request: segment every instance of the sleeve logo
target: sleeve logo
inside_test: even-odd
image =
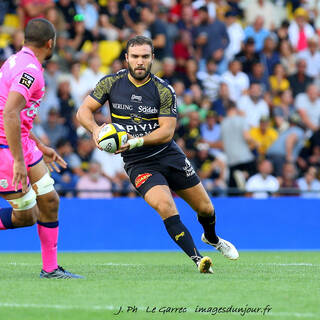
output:
[[[30,89],[30,88],[35,80],[35,78],[27,73],[23,73],[20,79],[19,83],[23,85],[27,88]]]

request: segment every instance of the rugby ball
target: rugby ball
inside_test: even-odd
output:
[[[113,153],[117,151],[122,146],[127,142],[128,138],[127,132],[126,131],[123,126],[120,125],[115,123],[110,123],[101,128],[100,133],[99,131],[98,142],[99,146],[105,151],[111,153]]]

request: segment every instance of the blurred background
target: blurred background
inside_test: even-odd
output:
[[[0,64],[22,47],[25,26],[31,18],[44,17],[53,23],[57,30],[57,44],[54,56],[45,66],[46,93],[34,125],[34,132],[46,144],[56,148],[68,164],[68,168],[53,174],[58,192],[64,197],[95,198],[138,197],[124,171],[121,157],[97,150],[90,136],[77,122],[74,115],[85,97],[105,74],[114,73],[125,67],[124,48],[129,38],[142,35],[152,38],[155,48],[155,59],[152,72],[166,80],[176,90],[179,115],[175,138],[186,153],[210,194],[221,197],[243,195],[256,198],[287,196],[310,198],[320,198],[320,54],[319,50],[320,2],[315,0],[229,0],[141,0],[118,1],[114,0],[0,0]],[[99,124],[110,121],[108,106],[94,116]]]

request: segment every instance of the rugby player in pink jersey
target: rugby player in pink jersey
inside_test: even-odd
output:
[[[31,132],[33,120],[35,117],[45,90],[42,63],[51,57],[55,44],[55,29],[49,21],[41,18],[31,20],[28,24],[25,31],[25,45],[17,54],[11,56],[3,65],[0,70],[0,195],[11,204],[11,208],[0,208],[0,229],[4,230],[30,226],[38,222],[38,232],[41,244],[43,268],[40,274],[40,278],[83,278],[65,270],[57,264],[58,218],[59,197],[54,188],[54,182],[47,169],[60,171],[55,162],[65,168],[66,163],[53,149],[44,145]]]

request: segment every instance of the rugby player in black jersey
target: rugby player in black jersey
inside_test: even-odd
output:
[[[202,241],[214,247],[229,259],[237,259],[239,255],[235,247],[229,242],[218,237],[215,232],[215,211],[208,195],[186,156],[173,139],[177,119],[176,98],[173,88],[161,79],[150,73],[152,62],[154,58],[152,41],[147,37],[137,36],[127,42],[126,59],[128,66],[128,70],[122,70],[115,74],[105,76],[98,83],[93,91],[84,101],[77,113],[77,117],[82,126],[91,132],[98,148],[97,138],[101,128],[94,120],[93,113],[101,108],[108,100],[112,122],[121,124],[131,136],[128,142],[117,152],[122,154],[125,165],[125,169],[132,183],[148,204],[158,212],[161,217],[170,236],[195,263],[201,273],[212,273],[212,260],[208,257],[203,257],[197,249],[191,235],[181,220],[170,190],[171,189],[187,202],[197,213],[199,221],[203,228]]]

